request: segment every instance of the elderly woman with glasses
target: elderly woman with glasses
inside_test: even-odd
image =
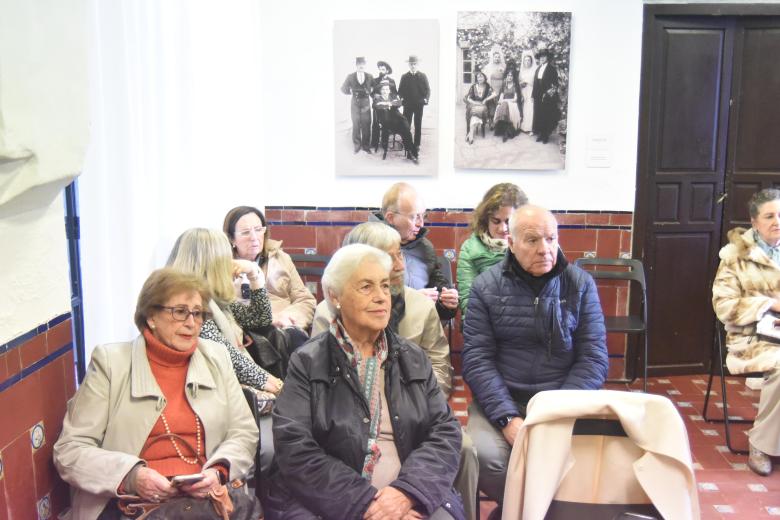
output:
[[[171,269],[160,269],[150,275],[139,293],[134,322],[142,334],[132,342],[102,345],[95,348],[85,379],[68,406],[61,435],[54,447],[54,462],[62,478],[72,486],[70,517],[85,520],[121,518],[121,509],[130,497],[161,507],[176,497],[185,496],[205,499],[209,493],[229,480],[246,476],[253,462],[259,433],[235,376],[227,353],[216,344],[200,339],[199,335],[210,297],[208,289],[199,277]],[[174,477],[194,474],[182,483]],[[259,503],[252,507],[259,516]]]
[[[274,438],[279,476],[272,481],[267,504],[269,518],[356,520],[373,518],[404,519],[433,518],[438,519],[463,518],[462,506],[452,486],[457,470],[461,440],[460,427],[441,392],[427,355],[417,346],[395,334],[388,326],[391,313],[390,273],[393,262],[387,253],[366,244],[351,244],[337,251],[327,266],[321,282],[334,317],[326,331],[312,339],[293,354],[285,386],[274,411]]]

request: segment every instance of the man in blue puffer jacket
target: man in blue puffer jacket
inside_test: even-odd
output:
[[[463,376],[475,396],[469,411],[468,432],[474,441],[480,464],[479,488],[500,504],[503,497],[506,466],[514,440],[525,415],[525,407],[532,396],[539,391],[557,389],[599,389],[605,381],[608,365],[604,320],[596,287],[591,275],[568,263],[558,245],[557,222],[549,210],[527,204],[516,210],[510,220],[509,250],[505,259],[477,277],[472,286],[464,330]]]

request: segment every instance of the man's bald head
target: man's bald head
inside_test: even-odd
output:
[[[512,215],[509,222],[510,230],[509,246],[519,264],[526,271],[535,276],[540,276],[552,270],[556,263],[559,246],[558,239],[557,221],[549,210],[535,205],[524,205],[517,209]]]
[[[381,211],[385,221],[400,233],[403,245],[415,239],[424,225],[425,208],[424,203],[414,187],[404,182],[400,182],[393,185],[386,193],[383,198]]]

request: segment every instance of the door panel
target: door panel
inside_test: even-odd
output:
[[[651,302],[649,321],[658,325],[653,328],[650,359],[653,367],[663,366],[664,373],[690,373],[700,371],[702,367],[702,354],[698,339],[712,333],[712,320],[696,319],[697,313],[707,312],[696,307],[707,307],[711,299],[711,287],[706,277],[702,275],[702,260],[713,251],[713,241],[717,241],[718,234],[706,231],[699,233],[655,233],[654,257],[648,259],[655,273],[669,273],[669,278],[663,282],[649,285],[648,297]],[[681,309],[681,299],[694,306],[690,309]],[[666,357],[658,358],[659,352],[664,352]],[[662,363],[655,360],[662,359]]]
[[[643,260],[647,273],[650,330],[649,365],[652,374],[687,373],[701,371],[708,356],[713,327],[710,288],[719,246],[722,210],[718,207],[718,196],[722,191],[725,172],[729,92],[733,33],[733,19],[697,18],[658,18],[653,45],[649,85],[650,106],[644,172],[639,181],[637,212],[643,215],[642,237],[634,235],[644,246]]]
[[[724,41],[724,31],[717,29],[703,29],[666,27],[663,33],[663,73],[661,106],[659,165],[660,171],[700,170],[710,172],[716,168],[717,150],[717,134],[712,131],[717,125],[720,102],[720,82]]]
[[[737,226],[750,227],[747,205],[752,194],[761,189],[780,185],[780,143],[777,138],[780,127],[780,37],[780,17],[765,17],[745,20],[737,26],[735,34],[734,83],[732,95],[733,102],[729,135],[729,164],[726,180],[727,201],[721,241],[725,244],[727,231]]]

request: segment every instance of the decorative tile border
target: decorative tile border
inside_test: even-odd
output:
[[[56,351],[39,360],[28,367],[23,369],[18,373],[10,377],[4,381],[0,382],[0,391],[1,393],[20,381],[46,366],[68,352],[73,351],[73,343],[71,342]]]
[[[317,214],[320,219],[308,221],[299,219],[307,215],[301,213],[308,211],[322,213],[331,211],[336,212],[352,212],[356,211],[369,212],[375,212],[380,209],[376,207],[331,207],[309,206],[265,206],[266,212],[274,212],[274,218],[268,217],[268,224],[272,226],[284,225],[289,226],[354,226],[366,221],[354,221],[355,215],[345,219],[319,220],[324,216]],[[558,225],[559,229],[607,229],[632,231],[632,225],[625,223],[623,218],[620,224],[608,224],[610,215],[633,215],[632,211],[582,210],[553,210],[553,214],[560,215],[582,216],[587,222],[587,215],[607,215],[607,222],[601,222],[602,218],[593,223],[566,223],[566,219]],[[455,228],[464,228],[469,226],[469,222],[435,221],[426,222],[426,227]],[[427,213],[458,214],[468,214],[473,212],[473,208],[430,208]],[[299,211],[294,220],[285,220],[282,211]]]
[[[24,344],[31,339],[46,332],[55,326],[71,318],[71,313],[67,312],[54,318],[48,322],[37,327],[1,345],[0,346],[0,354],[2,354]]]

